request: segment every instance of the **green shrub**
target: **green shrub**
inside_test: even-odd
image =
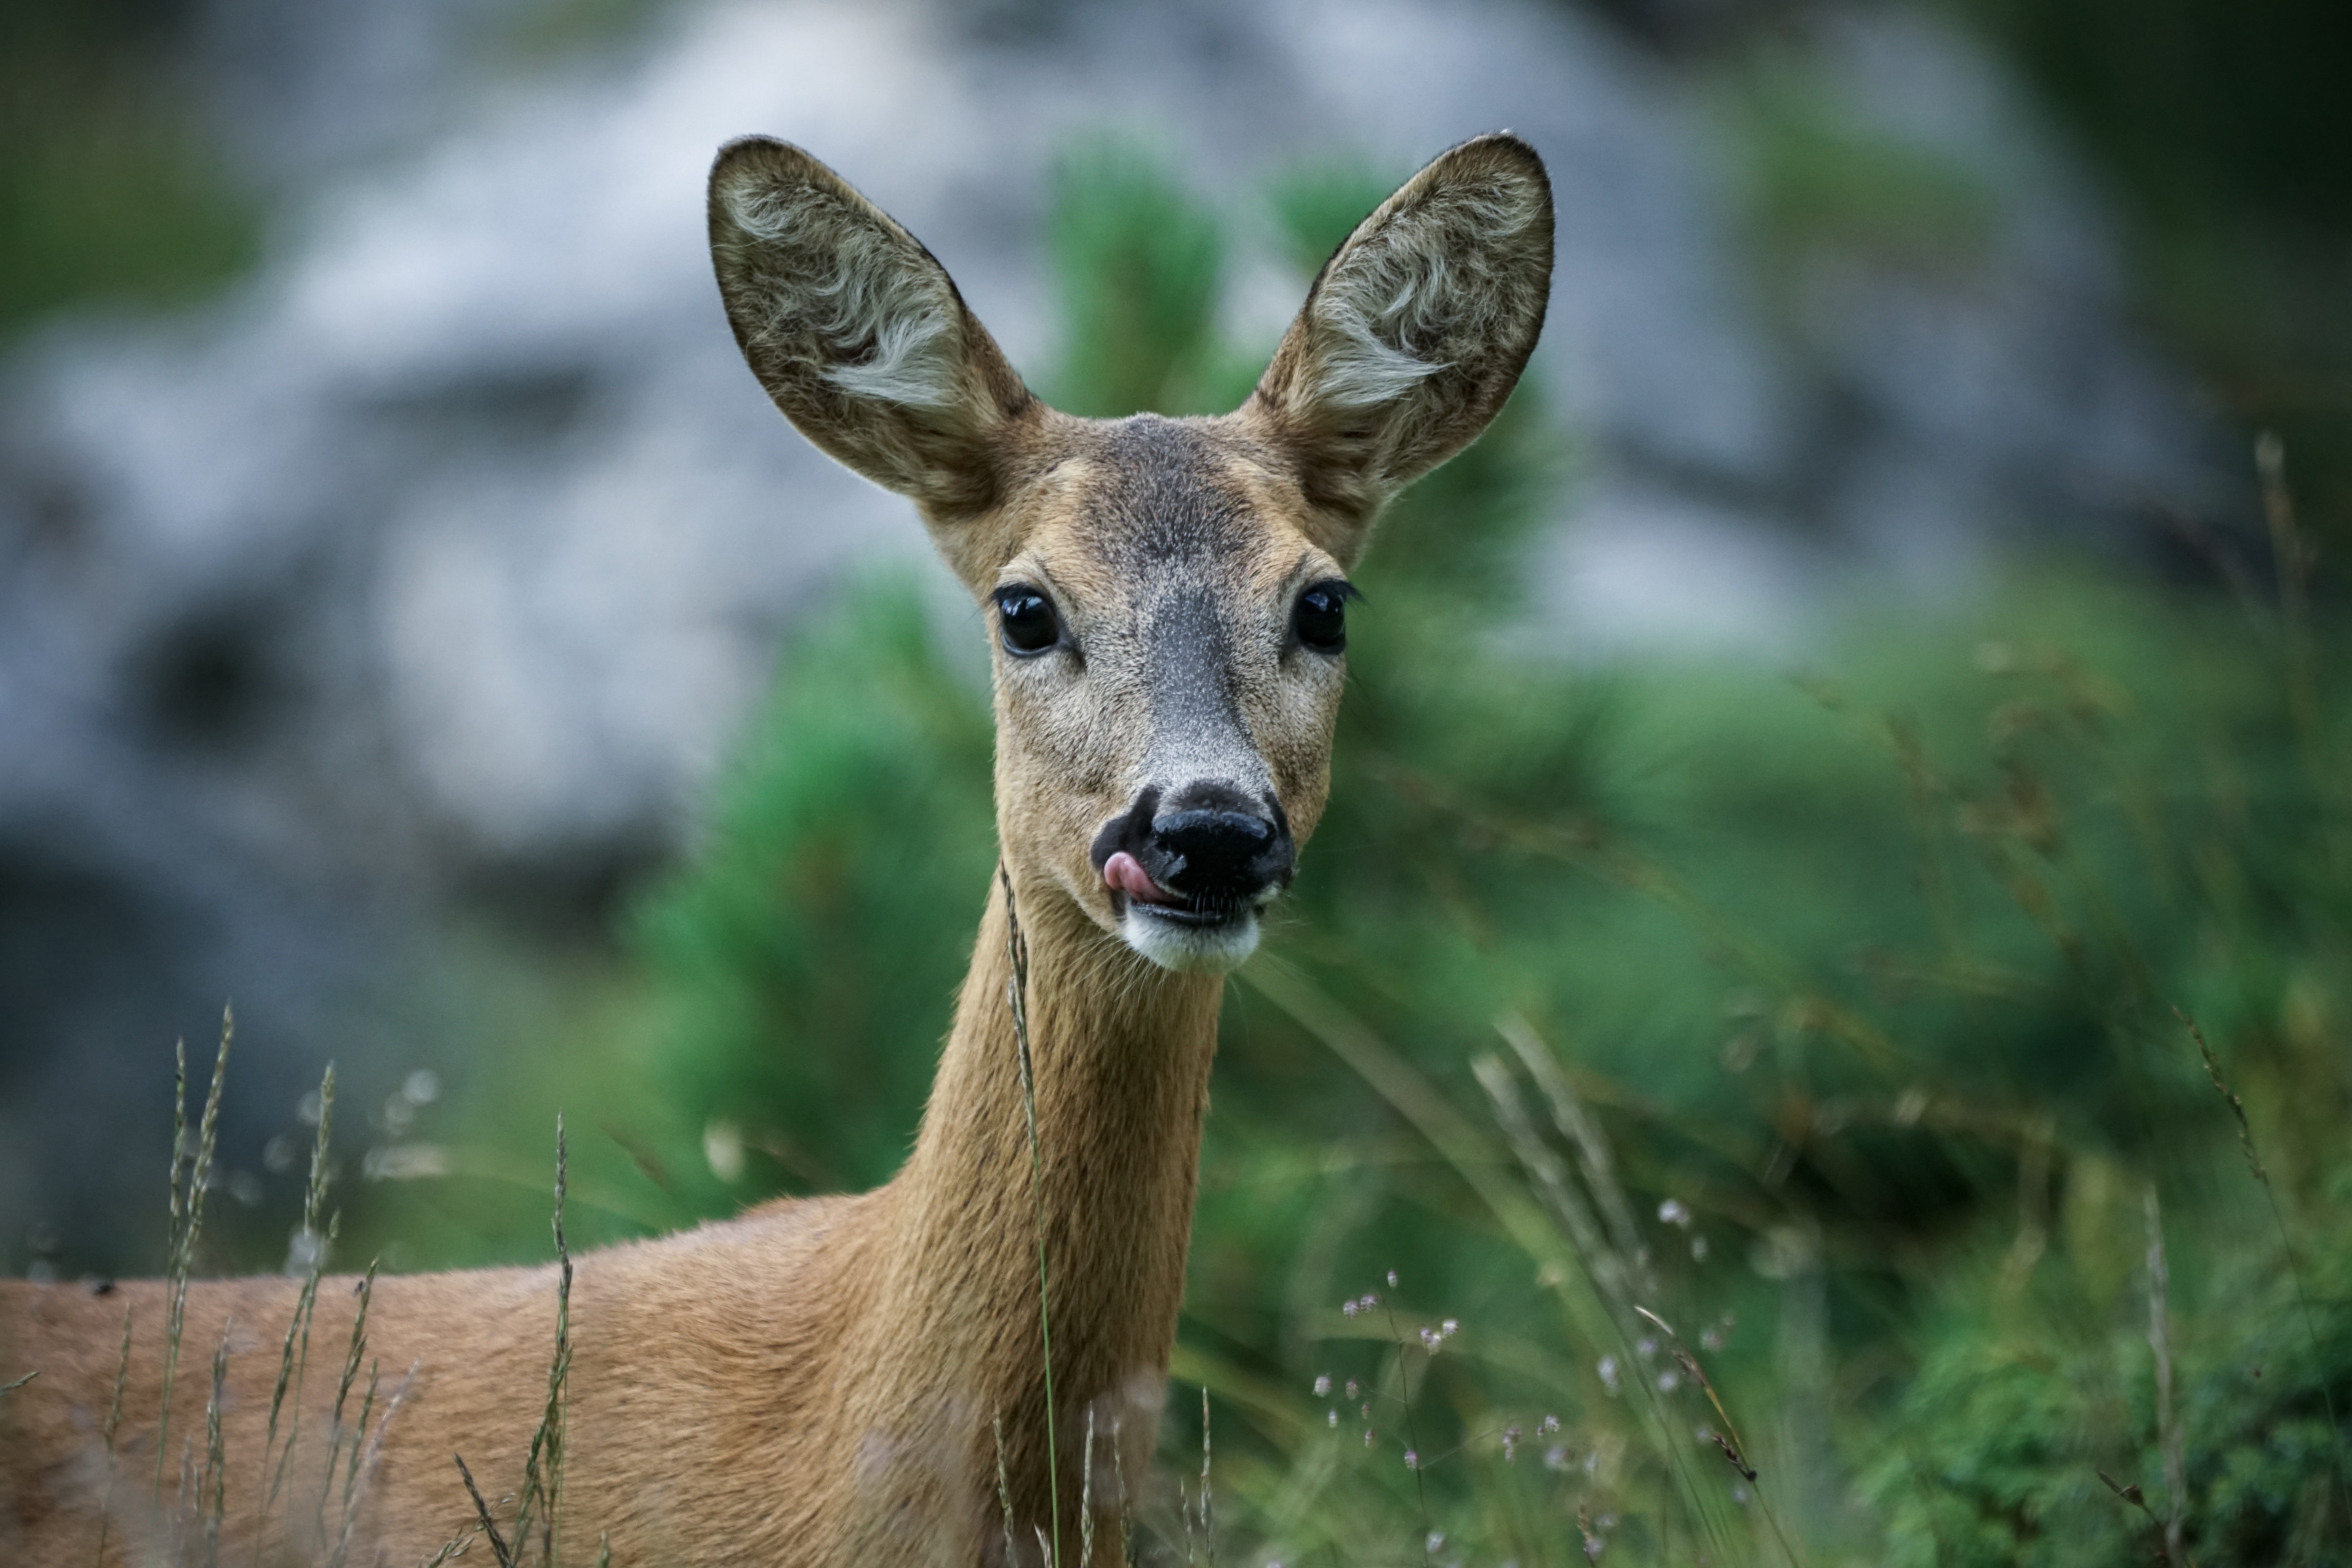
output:
[[[914,591],[883,584],[850,595],[840,609],[794,639],[783,681],[720,784],[696,864],[644,901],[632,926],[635,944],[654,979],[665,1095],[694,1127],[732,1124],[762,1163],[752,1178],[755,1189],[835,1190],[875,1185],[893,1173],[908,1148],[986,892],[994,837],[990,790],[991,726],[983,691],[942,658]]]

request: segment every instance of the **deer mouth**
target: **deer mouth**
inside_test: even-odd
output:
[[[1131,910],[1153,918],[1194,927],[1222,927],[1254,912],[1250,906],[1194,898],[1161,886],[1153,879],[1135,856],[1120,850],[1106,859],[1102,877],[1110,892],[1114,914],[1123,917]]]
[[[1224,973],[1240,965],[1256,947],[1259,938],[1258,910],[1279,889],[1269,886],[1255,898],[1202,897],[1167,887],[1150,875],[1139,859],[1122,851],[1108,857],[1103,873],[1118,933],[1131,949],[1158,966],[1172,971]]]

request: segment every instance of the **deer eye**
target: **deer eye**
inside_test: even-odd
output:
[[[1336,654],[1344,650],[1346,643],[1345,606],[1348,599],[1357,596],[1355,590],[1346,583],[1334,580],[1311,584],[1298,596],[1294,614],[1294,626],[1301,644],[1323,653]]]
[[[1060,622],[1049,600],[1027,584],[1015,584],[998,589],[994,596],[1003,645],[1009,652],[1020,657],[1033,657],[1053,649],[1061,640]]]

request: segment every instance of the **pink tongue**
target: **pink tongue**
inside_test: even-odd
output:
[[[1164,905],[1174,901],[1150,878],[1134,857],[1123,850],[1111,855],[1105,864],[1103,875],[1107,884],[1139,902]]]

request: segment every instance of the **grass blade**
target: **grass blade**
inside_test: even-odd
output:
[[[189,1158],[185,1116],[186,1079],[184,1041],[175,1047],[177,1061],[172,1199],[173,1229],[166,1280],[167,1314],[165,1354],[161,1390],[153,1501],[158,1507],[168,1441],[172,1399],[184,1328],[186,1296],[216,1144],[218,1115],[234,1031],[233,1010],[225,1007],[220,1039],[212,1078],[201,1118],[193,1159]],[[187,1173],[184,1192],[181,1184],[184,1167]]]
[[[1044,1361],[1045,1418],[1050,1510],[1053,1522],[1051,1563],[1060,1563],[1057,1451],[1050,1321],[1050,1293],[1041,1149],[1036,1115],[1033,1055],[1025,1004],[1029,956],[1008,871],[999,864],[1006,901],[1009,958],[1008,999],[1015,1036],[1019,1078],[1024,1098],[1034,1209],[1041,1339]]]

